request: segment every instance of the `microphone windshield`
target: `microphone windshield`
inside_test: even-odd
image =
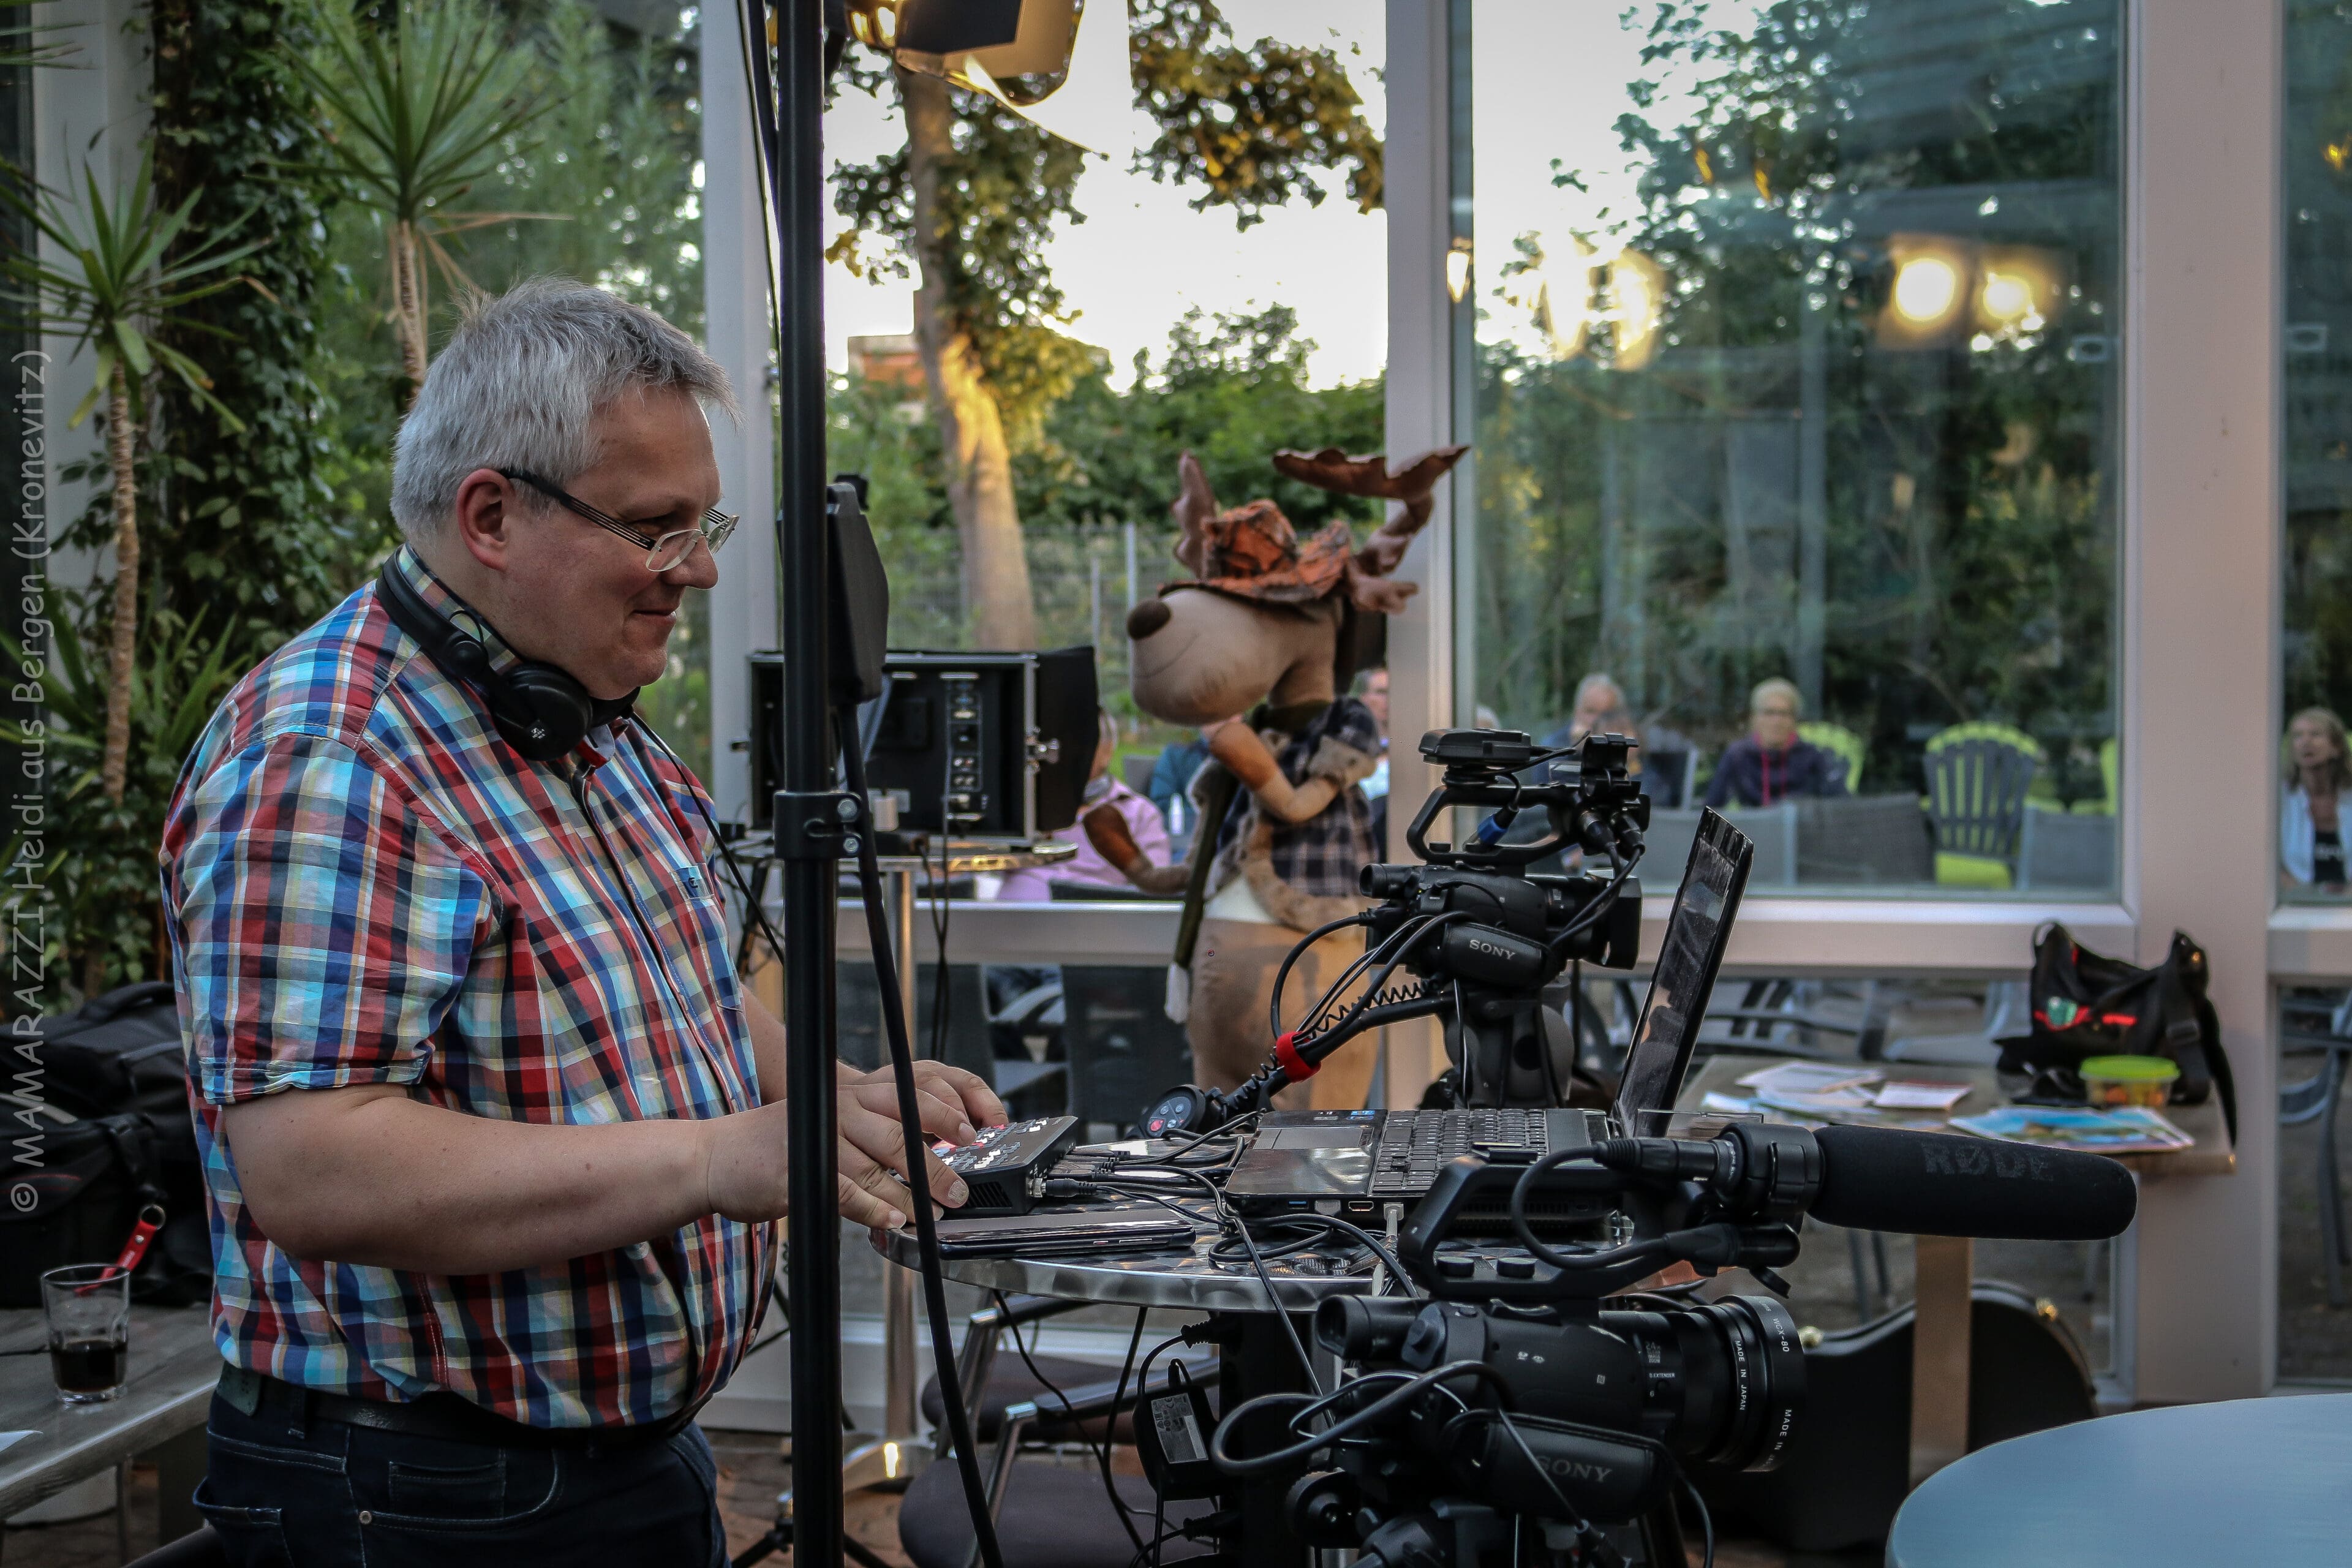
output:
[[[1833,1125],[1815,1131],[1822,1164],[1822,1189],[1808,1212],[1824,1223],[1845,1227],[1927,1235],[2038,1240],[2085,1240],[2110,1237],[2129,1227],[2137,1210],[2137,1186],[2124,1165],[2103,1156],[1953,1134]]]

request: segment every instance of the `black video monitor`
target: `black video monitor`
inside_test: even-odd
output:
[[[1681,885],[1672,907],[1649,990],[1633,1037],[1614,1110],[1620,1129],[1626,1136],[1663,1136],[1666,1118],[1687,1070],[1752,863],[1754,842],[1711,808],[1703,813]]]

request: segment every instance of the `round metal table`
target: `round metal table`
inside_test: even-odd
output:
[[[1128,1306],[1270,1316],[1266,1289],[1246,1258],[1213,1258],[1208,1255],[1215,1237],[1203,1236],[1189,1250],[1167,1250],[1095,1258],[971,1258],[946,1259],[944,1272],[949,1279],[987,1289]],[[1325,1298],[1370,1292],[1372,1276],[1337,1272],[1325,1253],[1309,1251],[1265,1260],[1265,1268],[1284,1310],[1309,1315]],[[909,1227],[888,1233],[877,1248],[912,1279],[919,1264],[916,1237]]]
[[[2070,1568],[2154,1568],[2224,1563],[2287,1568],[2342,1563],[2347,1558],[2347,1499],[2352,1499],[2352,1394],[2275,1396],[2140,1411],[2065,1426],[1997,1444],[1953,1463],[1925,1481],[1903,1505],[1889,1533],[1887,1568],[1974,1568],[1986,1563],[2065,1563]]]

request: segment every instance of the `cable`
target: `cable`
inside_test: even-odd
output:
[[[1274,1228],[1344,1233],[1389,1268],[1391,1277],[1401,1280],[1406,1278],[1396,1258],[1381,1239],[1343,1218],[1318,1214],[1303,1214],[1279,1216],[1261,1223]],[[1311,1236],[1300,1240],[1280,1244],[1263,1255],[1277,1258],[1314,1247],[1315,1239]],[[1211,1249],[1211,1257],[1216,1257],[1226,1243],[1223,1240]]]
[[[1713,1568],[1715,1558],[1715,1536],[1709,1510],[1695,1483],[1685,1475],[1677,1475],[1681,1484],[1688,1492],[1700,1521],[1703,1542],[1703,1556],[1701,1568]]]
[[[937,1376],[961,1482],[984,1568],[1005,1568],[980,1472],[970,1417],[961,1396],[945,1300],[943,1268],[924,1162],[928,1146],[920,1123],[909,1035],[881,901],[881,876],[871,831],[857,835],[857,861],[895,1088]],[[854,709],[835,714],[850,789],[858,799],[866,798],[863,759],[856,748]]]
[[[1352,1432],[1372,1424],[1425,1388],[1467,1375],[1496,1386],[1507,1401],[1511,1390],[1500,1372],[1482,1362],[1464,1360],[1450,1363],[1407,1378],[1386,1394],[1298,1443],[1265,1455],[1236,1458],[1225,1450],[1225,1435],[1240,1426],[1246,1412],[1296,1402],[1302,1406],[1290,1419],[1293,1429],[1341,1397],[1405,1374],[1395,1373],[1375,1373],[1344,1385],[1337,1394],[1320,1398],[1295,1393],[1275,1393],[1257,1396],[1224,1415],[1210,1440],[1210,1458],[1228,1476],[1245,1477],[1265,1474],[1290,1467]]]
[[[1309,1386],[1321,1393],[1321,1384],[1288,1311],[1283,1310],[1276,1289],[1245,1223],[1227,1208],[1222,1189],[1199,1173],[1171,1166],[1171,1172],[1198,1183],[1207,1192],[1222,1224],[1239,1233],[1249,1254],[1254,1270],[1266,1294],[1269,1308],[1283,1328]],[[1120,1184],[1115,1179],[1101,1179],[1092,1184],[1115,1191],[1124,1188],[1152,1198],[1171,1208],[1175,1205],[1134,1184]]]
[[[1347,927],[1370,924],[1370,911],[1360,912],[1328,922],[1313,931],[1288,951],[1277,970],[1269,1003],[1270,1037],[1279,1037],[1283,1032],[1281,1021],[1281,1002],[1287,977],[1297,960],[1323,937]]]
[[[1110,1466],[1110,1451],[1129,1379],[1148,1315],[1148,1309],[1139,1309],[1134,1327],[1118,1382],[1115,1386],[1099,1456],[1101,1479],[1121,1524],[1139,1551],[1144,1550],[1145,1542],[1134,1525],[1128,1508],[1118,1491]]]

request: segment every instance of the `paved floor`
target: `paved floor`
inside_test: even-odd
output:
[[[773,1499],[786,1480],[786,1467],[772,1435],[713,1430],[709,1435],[720,1467],[722,1513],[727,1524],[730,1556],[749,1549],[764,1535],[772,1521]],[[0,1555],[4,1568],[120,1568],[115,1527],[111,1514],[73,1523],[7,1531]],[[862,1494],[850,1501],[850,1532],[894,1568],[912,1568],[898,1549],[897,1529],[898,1496],[879,1492]],[[1717,1568],[1863,1568],[1878,1561],[1875,1552],[1833,1557],[1793,1556],[1751,1543],[1725,1542],[1717,1552]],[[151,1468],[133,1467],[131,1547],[133,1557],[154,1548],[155,1475]],[[781,1568],[791,1560],[784,1555],[768,1560]]]

